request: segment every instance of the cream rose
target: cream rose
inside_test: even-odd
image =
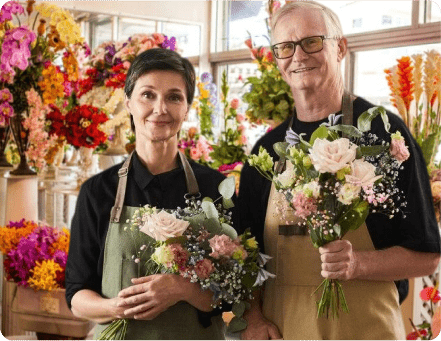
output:
[[[351,167],[351,172],[345,176],[347,182],[351,183],[358,186],[365,186],[372,185],[374,182],[382,177],[381,175],[377,176],[375,174],[375,166],[370,163],[365,161],[361,159],[357,159],[352,162]]]
[[[149,216],[144,224],[140,229],[140,231],[148,235],[158,241],[165,241],[169,238],[174,237],[181,236],[186,229],[189,225],[189,222],[182,220],[178,219],[173,215],[163,210],[158,213],[153,214]]]
[[[339,201],[345,205],[349,205],[359,196],[361,189],[361,187],[354,184],[348,182],[341,186],[338,193],[338,201]]]
[[[294,184],[296,176],[294,170],[292,169],[287,169],[282,173],[277,176],[276,179],[280,184],[282,188],[288,188],[292,186]]]
[[[325,139],[316,139],[310,151],[310,157],[315,169],[321,173],[329,172],[334,174],[355,159],[357,146],[353,144],[346,138],[341,138],[333,141],[329,141]]]

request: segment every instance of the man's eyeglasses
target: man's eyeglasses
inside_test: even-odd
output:
[[[299,41],[291,41],[278,43],[271,46],[274,56],[278,59],[284,59],[292,57],[294,55],[297,45],[299,45],[305,53],[310,54],[318,52],[323,49],[323,41],[326,39],[334,39],[331,37],[327,37],[322,35],[320,36],[313,36],[304,38]]]

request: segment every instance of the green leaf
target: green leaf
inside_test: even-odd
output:
[[[228,177],[221,182],[218,187],[219,192],[222,196],[223,198],[228,199],[229,199],[234,195],[235,191],[235,178],[231,176],[232,177]]]
[[[370,130],[371,128],[371,123],[374,118],[379,115],[381,115],[384,125],[386,131],[389,132],[390,126],[389,120],[385,110],[383,107],[374,107],[369,109],[360,115],[357,122],[358,129],[362,132],[366,132]]]
[[[264,112],[267,113],[271,112],[275,107],[274,103],[270,102],[266,102],[263,107]]]
[[[185,220],[189,222],[193,228],[194,228],[198,227],[202,225],[206,218],[205,214],[204,213],[200,213],[200,214],[189,217],[185,217]]]
[[[187,240],[188,239],[184,236],[180,236],[176,237],[172,237],[166,240],[165,243],[166,245],[175,244],[184,244]]]
[[[227,199],[223,198],[222,201],[223,199],[223,206],[225,209],[229,209],[235,206],[233,200],[231,199]]]
[[[277,155],[278,155],[281,157],[283,157],[287,155],[288,154],[287,149],[289,147],[289,143],[287,142],[278,142],[273,145],[273,148]]]
[[[236,333],[245,329],[246,329],[247,325],[247,321],[242,318],[237,317],[233,317],[228,326],[227,329],[229,333]]]
[[[205,202],[202,202],[201,206],[207,218],[213,218],[218,219],[219,215],[219,214],[215,206],[212,202],[207,201],[203,201]]]
[[[207,231],[213,234],[221,235],[223,230],[222,227],[217,218],[209,218],[211,219],[206,219],[203,224]]]
[[[389,146],[375,145],[371,146],[360,146],[359,148],[363,156],[375,156],[389,149]]]
[[[346,235],[346,232],[350,230],[354,230],[361,226],[364,222],[369,213],[369,207],[368,202],[362,201],[355,205],[355,207],[342,217],[338,221],[342,229],[342,236]]]
[[[310,139],[310,145],[313,145],[315,140],[318,138],[322,139],[326,139],[328,135],[328,131],[327,127],[322,125],[313,132]]]
[[[356,128],[356,127],[348,125],[337,125],[329,127],[330,130],[335,131],[341,131],[342,133],[351,137],[359,138],[363,135],[361,131]]]
[[[233,240],[237,238],[237,233],[235,229],[231,226],[225,223],[222,223],[221,226],[221,234],[224,234],[228,236]]]
[[[233,314],[237,317],[242,317],[246,309],[246,306],[244,301],[240,301],[240,302],[237,303],[237,302],[233,304],[232,309]]]
[[[429,165],[438,147],[438,145],[437,141],[439,141],[440,135],[439,131],[434,133],[430,134],[427,138],[423,140],[421,147],[426,165]]]

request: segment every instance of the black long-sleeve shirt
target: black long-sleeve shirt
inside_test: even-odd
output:
[[[73,295],[78,291],[84,289],[90,289],[101,294],[101,286],[103,267],[104,248],[110,217],[110,211],[114,204],[118,183],[118,171],[121,167],[122,163],[110,168],[88,179],[82,186],[77,200],[76,207],[71,226],[71,239],[66,271],[66,299],[70,308]],[[181,164],[175,169],[168,172],[156,175],[152,175],[139,159],[136,152],[133,156],[132,165],[128,174],[124,205],[138,207],[148,204],[160,208],[169,209],[182,208],[186,206],[184,196],[187,192],[185,174]],[[214,200],[220,197],[218,186],[225,176],[214,170],[189,160],[199,186],[201,198],[209,197]]]
[[[391,125],[390,132],[400,131],[405,139],[410,151],[410,158],[402,164],[404,169],[400,171],[397,185],[405,194],[407,205],[404,209],[406,218],[398,213],[392,220],[383,214],[370,214],[365,221],[371,238],[376,249],[383,249],[394,246],[401,246],[416,251],[440,253],[440,238],[438,225],[436,220],[432,201],[430,183],[422,153],[420,148],[399,116],[388,112],[389,121]],[[259,243],[260,247],[264,249],[263,236],[264,225],[271,183],[259,174],[256,169],[246,164],[242,170],[238,200],[239,204],[240,229],[250,228]],[[264,136],[253,147],[252,154],[258,154],[259,147],[263,145],[276,162],[278,157],[273,148],[274,143],[284,141],[291,117]],[[294,117],[293,129],[297,134],[306,133],[305,140],[309,140],[312,133],[321,123],[328,122],[328,118],[315,122],[303,122]],[[356,126],[359,115],[375,105],[359,97],[354,100],[353,107],[353,125]],[[383,140],[390,142],[390,136],[386,132],[381,118],[379,116],[373,120],[371,132]],[[407,281],[396,281],[400,296],[400,303],[408,294],[408,285]]]

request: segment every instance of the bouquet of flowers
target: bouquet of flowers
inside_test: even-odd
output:
[[[437,337],[439,333],[439,326],[437,331],[433,326],[435,320],[438,319],[437,323],[439,324],[440,315],[441,311],[439,309],[439,303],[441,299],[440,293],[437,289],[437,285],[433,286],[427,286],[421,290],[419,295],[422,301],[427,302],[430,306],[429,313],[432,318],[432,324],[424,320],[421,324],[415,325],[411,318],[410,320],[411,326],[412,324],[413,331],[406,336],[406,340],[431,340]],[[438,316],[435,309],[438,304]]]
[[[224,130],[222,131],[217,144],[212,146],[213,152],[209,155],[214,161],[212,165],[213,168],[218,168],[223,165],[232,164],[236,162],[244,162],[246,158],[244,147],[246,143],[246,137],[244,134],[245,127],[241,123],[245,118],[243,115],[236,113],[239,106],[239,99],[234,99],[230,102],[228,102],[227,98],[229,90],[226,72],[224,71],[222,78],[221,88],[222,94],[221,100],[224,107]]]
[[[65,270],[69,245],[70,235],[69,230],[63,228],[62,230],[23,219],[21,221],[11,222],[6,226],[0,228],[0,250],[4,256],[4,268],[8,280],[12,280],[20,286],[30,287],[36,290],[45,290],[50,291],[59,288],[65,288]]]
[[[260,73],[260,77],[248,77],[246,81],[245,85],[251,85],[250,91],[246,92],[242,98],[245,103],[248,103],[248,108],[246,112],[247,118],[252,122],[260,123],[263,121],[273,121],[277,124],[283,122],[291,113],[294,103],[289,85],[283,80],[278,69],[271,50],[266,47],[255,47],[251,38],[245,41],[246,46],[250,49],[253,62],[257,64]],[[269,22],[274,13],[279,9],[281,5],[279,1],[269,0],[267,10],[269,14]],[[269,23],[267,22],[268,35],[270,34]]]
[[[128,223],[127,231],[131,234],[136,250],[132,257],[134,262],[143,264],[147,275],[157,273],[170,273],[182,276],[193,283],[198,283],[202,289],[213,291],[213,307],[219,307],[223,303],[233,304],[233,312],[235,316],[231,321],[229,326],[233,332],[246,328],[246,322],[242,317],[247,305],[245,301],[252,298],[252,292],[256,289],[269,277],[273,275],[265,271],[263,267],[269,257],[260,253],[254,238],[247,232],[239,237],[231,224],[231,216],[226,210],[234,205],[231,199],[234,193],[234,181],[230,178],[226,178],[219,186],[222,203],[218,203],[209,198],[204,198],[201,202],[194,199],[187,200],[187,207],[174,210],[163,210],[147,205],[138,209]],[[127,326],[127,319],[113,321],[100,335],[100,339],[124,338],[124,333]]]
[[[64,78],[52,63],[64,49],[68,55],[78,45],[83,43],[79,27],[69,13],[54,5],[42,2],[34,7],[35,0],[28,0],[26,10],[16,1],[10,1],[3,5],[0,14],[0,51],[1,55],[0,76],[0,89],[8,89],[11,95],[8,106],[4,105],[15,140],[20,154],[21,162],[19,168],[13,174],[35,174],[27,165],[26,156],[32,161],[32,165],[41,168],[44,153],[55,143],[55,139],[50,139],[44,129],[44,114],[47,109],[45,105],[52,103],[60,96],[64,97]],[[71,54],[68,58],[72,63],[65,63],[71,77],[75,72],[74,59]]]
[[[401,163],[409,157],[409,152],[399,131],[391,135],[392,139],[390,145],[384,141],[380,144],[375,144],[378,138],[369,132],[372,119],[380,114],[385,124],[385,130],[389,133],[389,124],[385,110],[379,107],[369,109],[358,118],[358,127],[346,125],[335,125],[339,117],[331,115],[327,124],[321,126],[314,131],[309,141],[305,141],[302,137],[291,130],[287,133],[286,142],[275,143],[274,149],[281,158],[288,160],[287,168],[282,174],[276,174],[273,170],[273,160],[262,146],[258,155],[251,155],[248,161],[265,177],[274,183],[276,189],[282,193],[297,217],[301,219],[300,224],[307,227],[313,245],[317,248],[335,240],[342,239],[349,230],[354,230],[361,226],[370,212],[384,213],[391,217],[400,211],[400,206],[405,204],[401,199],[403,195],[396,186],[396,182]],[[318,303],[318,317],[331,315],[338,318],[339,308],[348,313],[348,309],[341,284],[336,280],[325,279],[317,290],[323,287],[323,293]],[[339,137],[340,131],[349,137]],[[287,213],[282,209],[282,217]]]
[[[187,132],[184,132],[178,143],[178,147],[185,155],[198,163],[209,166],[213,160],[211,159],[210,154],[213,149],[207,139],[202,135],[198,133],[198,127],[190,127]]]

